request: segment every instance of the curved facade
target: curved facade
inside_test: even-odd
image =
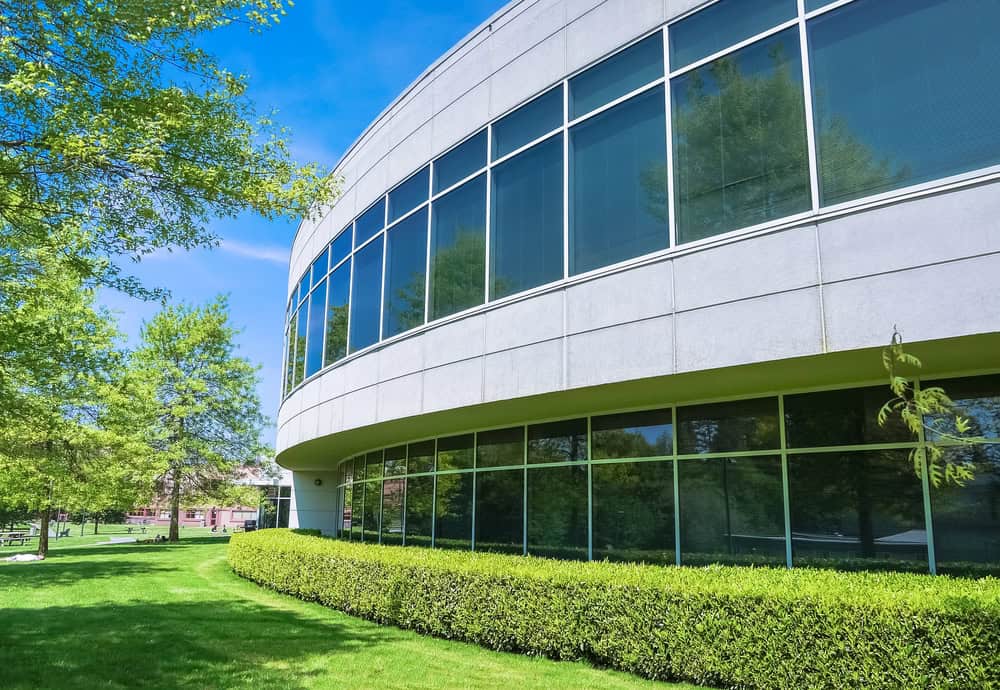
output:
[[[922,0],[905,4],[866,0],[665,0],[513,1],[434,64],[366,130],[337,166],[346,193],[300,226],[292,251],[278,461],[295,471],[298,522],[354,538],[578,557],[630,558],[665,562],[874,563],[937,570],[963,563],[1000,564],[1000,445],[1000,285],[1000,76],[1000,50],[990,34],[1000,10],[985,0]],[[939,491],[906,464],[910,449],[932,441],[876,426],[873,415],[885,398],[880,352],[896,325],[925,364],[924,380],[940,379],[966,406],[986,442],[966,452],[979,469],[974,487]]]

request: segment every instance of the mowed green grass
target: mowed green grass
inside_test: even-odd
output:
[[[89,546],[109,541],[113,538],[133,538],[137,540],[151,539],[158,535],[167,535],[169,530],[168,526],[147,526],[145,533],[141,533],[138,526],[133,526],[133,533],[128,533],[128,524],[101,524],[98,528],[98,534],[94,534],[93,522],[85,525],[82,536],[79,523],[61,523],[60,530],[70,529],[70,535],[61,538],[49,537],[49,549],[51,550]],[[19,553],[33,553],[37,551],[38,541],[37,537],[26,541],[24,545],[0,546],[0,558]],[[198,527],[181,527],[181,537],[214,536],[210,528]],[[17,530],[27,532],[28,528],[20,527]],[[10,531],[8,527],[4,527],[0,532]],[[225,536],[220,531],[217,536]]]
[[[265,590],[232,574],[225,561],[226,538],[194,536],[174,545],[78,546],[53,550],[45,562],[0,564],[0,686],[8,690],[47,688],[78,690],[101,688],[474,688],[666,688],[677,690],[695,686],[658,684],[591,666],[494,652],[470,645],[427,637],[357,619],[326,608]]]

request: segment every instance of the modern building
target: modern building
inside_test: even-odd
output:
[[[976,566],[1000,568],[1000,40],[1000,2],[981,0],[514,0],[435,62],[362,133],[336,166],[344,191],[336,204],[303,221],[294,240],[288,287],[286,378],[279,416],[278,463],[294,471],[295,523],[349,539],[578,558],[900,568],[939,572]],[[898,424],[878,425],[875,414],[890,395],[880,354],[896,328],[923,363],[918,385],[942,385],[971,419],[977,445],[946,448],[948,459],[973,463],[976,478],[965,487],[935,486],[909,451],[942,441],[936,418],[916,437]]]

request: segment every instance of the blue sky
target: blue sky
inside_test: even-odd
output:
[[[316,161],[330,169],[366,126],[434,60],[506,3],[502,0],[383,0],[367,3],[341,3],[328,0],[300,0],[276,28],[251,37],[244,28],[227,29],[204,43],[232,71],[249,75],[249,93],[261,113],[276,108],[278,122],[292,129],[291,150],[299,162]],[[229,293],[233,322],[244,330],[239,338],[241,354],[262,365],[260,393],[265,413],[275,419],[279,402],[281,335],[287,280],[287,264],[297,219],[269,222],[249,216],[215,223],[211,228],[224,240],[221,248],[210,251],[158,253],[126,268],[150,286],[169,288],[174,299],[201,304],[221,293]],[[122,330],[135,342],[141,326],[157,309],[156,304],[145,304],[117,294],[105,293],[101,301],[118,313]],[[273,443],[273,430],[267,440]]]

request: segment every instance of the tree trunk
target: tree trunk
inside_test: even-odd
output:
[[[94,535],[98,534],[99,519],[95,514],[94,521]]]
[[[40,517],[40,530],[37,555],[44,559],[47,555],[49,544],[48,536],[50,516],[50,509],[47,505],[41,512]]]
[[[179,469],[175,469],[172,476],[172,480],[170,510],[170,523],[168,540],[171,542],[179,542],[179,518],[180,496],[180,473]]]

